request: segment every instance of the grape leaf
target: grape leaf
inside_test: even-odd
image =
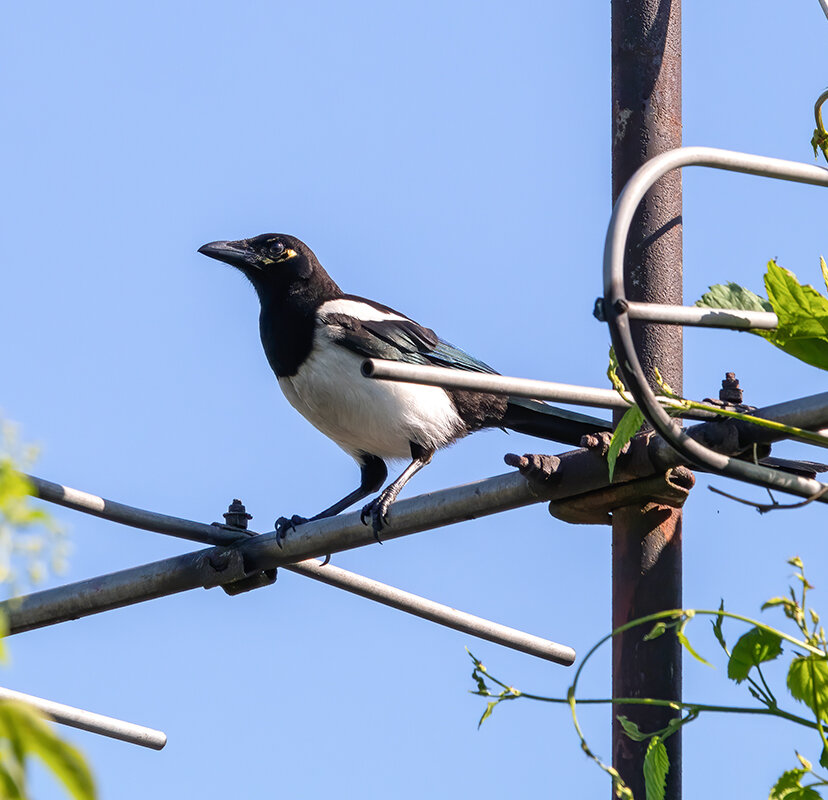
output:
[[[695,304],[697,306],[718,309],[733,309],[751,311],[773,311],[772,307],[769,301],[761,297],[750,290],[733,282],[725,284],[717,284],[709,287],[709,291],[703,295]]]
[[[654,736],[650,741],[645,756],[643,767],[647,800],[663,800],[665,792],[666,778],[669,771],[669,760],[664,742],[659,736]]]
[[[769,800],[821,800],[821,797],[814,789],[803,787],[800,782],[802,777],[807,771],[803,769],[795,769],[784,772],[772,789],[769,796]]]
[[[628,737],[635,741],[643,741],[649,737],[649,734],[646,734],[641,731],[637,724],[624,715],[617,715],[617,719],[621,725]]]
[[[765,286],[768,293],[768,301],[737,283],[716,284],[696,302],[695,306],[755,311],[773,311],[778,316],[778,327],[774,330],[750,330],[789,354],[813,366],[828,370],[828,299],[811,286],[800,284],[795,274],[770,260],[765,277]],[[822,274],[828,288],[828,266],[820,259]]]
[[[728,664],[728,677],[738,684],[746,679],[751,669],[761,663],[774,659],[782,653],[781,638],[777,635],[757,627],[755,627],[740,637],[734,646]]]
[[[794,698],[804,703],[823,721],[828,721],[828,662],[826,658],[813,655],[796,657],[791,663],[787,678],[787,685],[789,690]]]
[[[631,406],[625,413],[614,430],[607,455],[610,482],[612,482],[617,459],[622,449],[640,429],[644,421],[644,417],[640,409],[636,406]]]
[[[717,615],[715,622],[711,623],[715,637],[724,651],[728,654],[728,650],[725,638],[723,632],[723,620],[724,618],[722,613]],[[721,598],[719,611],[724,612],[724,602]]]
[[[773,344],[788,353],[814,366],[828,370],[828,300],[810,285],[801,285],[793,273],[781,267],[774,261],[769,261],[765,284],[770,302],[779,319],[777,330],[762,333]]]

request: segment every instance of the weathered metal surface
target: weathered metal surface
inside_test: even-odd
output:
[[[681,145],[681,0],[612,0],[612,171],[613,203],[635,171],[653,156]],[[612,628],[641,616],[682,605],[681,551],[681,510],[650,503],[613,512],[612,570],[613,592]],[[650,189],[635,213],[625,255],[624,283],[628,300],[682,306],[682,203],[680,174],[673,173]],[[643,643],[641,631],[633,629],[613,639],[613,696],[676,699],[681,698],[681,654],[675,637],[663,637]],[[682,327],[631,321],[633,335],[645,375],[652,381],[656,367],[678,394],[682,391]],[[613,764],[637,798],[645,796],[642,766],[647,743],[634,742],[626,736],[614,715],[626,714],[647,730],[662,728],[674,713],[663,709],[642,711],[638,706],[613,708]],[[681,795],[681,733],[676,733],[666,741],[671,767],[667,782],[667,800],[678,800]]]

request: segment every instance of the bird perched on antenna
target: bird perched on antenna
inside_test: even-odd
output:
[[[577,446],[584,434],[612,429],[607,422],[531,400],[413,384],[365,379],[360,370],[364,358],[378,358],[496,375],[491,367],[439,338],[433,331],[385,305],[343,292],[322,267],[311,249],[296,237],[283,234],[264,234],[240,241],[217,241],[202,246],[198,252],[238,268],[252,282],[261,303],[260,332],[264,351],[285,396],[294,408],[357,461],[361,471],[360,486],[310,520],[333,516],[380,489],[387,478],[386,460],[411,459],[401,474],[361,510],[364,524],[369,518],[376,538],[387,522],[387,511],[409,479],[431,461],[434,452],[473,432],[487,428],[507,428]],[[276,521],[279,538],[307,519],[296,515]]]

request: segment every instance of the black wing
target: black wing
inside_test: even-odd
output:
[[[360,319],[354,316],[340,313],[326,314],[325,320],[332,338],[340,345],[367,358],[377,358],[415,364],[430,365],[493,374],[498,374],[490,366],[439,338],[434,331],[419,324],[387,307],[365,301],[361,298],[349,298],[365,304],[368,308],[388,314],[389,319]]]

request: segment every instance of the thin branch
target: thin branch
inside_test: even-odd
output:
[[[767,513],[776,510],[788,510],[801,508],[823,497],[828,491],[828,485],[825,485],[818,491],[803,501],[789,504],[782,504],[775,501],[770,504],[763,504],[748,500],[723,491],[712,486],[708,487],[710,491],[725,497],[739,503],[753,507],[761,514]]]

